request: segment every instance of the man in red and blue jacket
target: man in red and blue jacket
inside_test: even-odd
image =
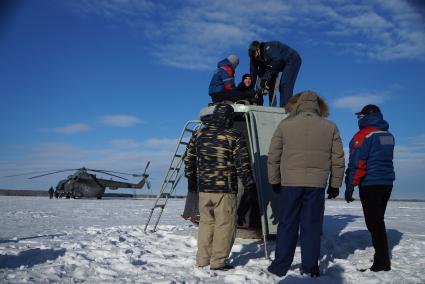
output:
[[[239,63],[239,58],[235,55],[231,54],[226,58],[220,61],[217,65],[217,69],[214,74],[211,80],[209,87],[209,94],[211,97],[213,103],[217,103],[223,101],[230,101],[235,102],[240,100],[251,99],[253,97],[250,93],[240,92],[237,91],[235,86],[234,79],[235,70]]]
[[[388,247],[384,216],[388,200],[389,200],[395,178],[393,163],[394,144],[394,137],[388,130],[390,125],[385,121],[379,108],[375,105],[366,105],[361,112],[356,113],[360,130],[356,133],[350,143],[349,149],[350,155],[345,180],[346,187],[345,196],[346,201],[350,202],[354,200],[352,196],[355,186],[359,186],[359,194],[363,209],[366,225],[372,237],[372,241],[375,251],[373,266],[369,267],[371,271],[387,271],[391,269]]]

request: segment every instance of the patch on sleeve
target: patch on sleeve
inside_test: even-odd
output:
[[[391,136],[380,136],[379,138],[380,140],[380,144],[383,145],[394,145],[394,138]]]

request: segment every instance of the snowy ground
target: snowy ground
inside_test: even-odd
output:
[[[370,267],[373,252],[369,235],[365,227],[359,201],[348,204],[342,201],[327,201],[322,246],[322,257],[320,263],[322,277],[314,279],[299,274],[301,252],[297,249],[292,269],[285,278],[279,278],[266,272],[269,260],[264,259],[264,248],[260,240],[236,240],[230,259],[237,268],[227,272],[213,272],[206,268],[196,268],[194,260],[196,249],[196,227],[179,217],[184,205],[184,200],[171,200],[160,222],[159,232],[144,234],[143,229],[152,200],[117,199],[91,200],[52,200],[36,197],[0,197],[0,283],[50,282],[73,283],[77,282],[100,283],[288,283],[425,283],[425,203],[415,202],[389,202],[386,217],[392,260],[392,271],[376,273],[368,272],[362,273],[357,269]],[[272,241],[269,247],[273,258],[274,245]]]

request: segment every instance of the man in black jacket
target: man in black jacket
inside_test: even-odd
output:
[[[249,47],[248,53],[251,60],[250,63],[250,72],[252,75],[253,82],[256,82],[258,76],[262,78],[262,85],[261,87],[273,92],[275,83],[279,72],[282,72],[279,89],[280,93],[280,107],[284,107],[292,96],[295,83],[301,64],[301,58],[297,51],[290,47],[280,42],[276,41],[265,42],[253,41]],[[276,100],[272,97],[269,96],[270,105],[276,106]]]

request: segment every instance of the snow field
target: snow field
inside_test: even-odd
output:
[[[35,197],[0,197],[1,228],[0,235],[0,283],[45,283],[49,282],[74,283],[279,283],[425,283],[424,269],[425,261],[425,203],[413,202],[390,202],[387,210],[386,219],[390,250],[392,255],[392,271],[379,273],[367,272],[361,273],[358,269],[370,267],[373,254],[370,238],[364,223],[361,206],[358,201],[348,204],[342,201],[327,201],[324,221],[320,265],[322,276],[316,280],[299,273],[301,259],[300,248],[297,247],[292,268],[283,279],[266,272],[270,261],[264,258],[264,248],[262,240],[248,240],[236,239],[229,261],[236,266],[234,270],[225,272],[196,267],[195,260],[197,245],[197,228],[180,217],[184,206],[184,200],[171,200],[162,217],[158,232],[152,233],[143,231],[147,216],[153,200],[114,199],[94,200],[51,200]],[[270,255],[274,258],[274,241],[268,243]]]

